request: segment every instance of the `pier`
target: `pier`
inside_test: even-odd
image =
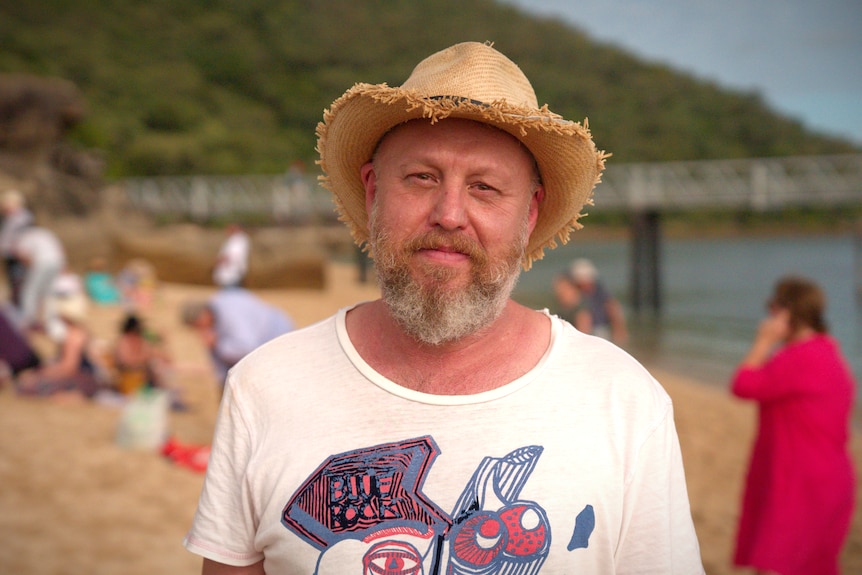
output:
[[[862,206],[862,154],[620,164],[610,162],[595,192],[595,204],[588,211],[596,213],[606,211],[627,212],[631,217],[631,305],[635,312],[648,309],[656,313],[661,311],[661,226],[663,213],[718,208],[765,212],[797,207],[839,208],[843,206]],[[336,216],[328,192],[319,188],[313,176],[298,178],[289,174],[252,176],[195,176],[127,179],[120,183],[133,208],[155,215],[169,215],[202,222],[245,214],[271,218],[276,223],[304,223],[330,221]],[[861,254],[857,276],[862,283],[862,258]],[[858,245],[862,246],[861,227]]]

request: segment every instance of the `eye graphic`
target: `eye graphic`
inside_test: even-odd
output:
[[[406,543],[394,541],[384,541],[374,545],[368,551],[363,559],[363,575],[422,575],[421,557],[415,547]]]

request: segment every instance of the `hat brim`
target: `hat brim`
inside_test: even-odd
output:
[[[361,245],[368,241],[367,213],[365,206],[365,192],[360,175],[360,167],[370,160],[378,143],[389,130],[407,121],[424,118],[434,122],[447,118],[470,119],[494,126],[510,134],[524,144],[536,160],[545,192],[540,206],[536,225],[529,239],[525,254],[524,268],[529,269],[533,261],[543,258],[544,249],[567,243],[571,232],[582,227],[578,222],[585,204],[592,204],[592,191],[599,181],[607,155],[597,150],[586,125],[566,120],[544,107],[531,110],[501,102],[484,103],[452,97],[429,98],[411,89],[392,88],[385,84],[357,84],[331,105],[317,129],[319,160],[323,174],[320,182],[333,193],[340,219],[346,223],[356,243]]]

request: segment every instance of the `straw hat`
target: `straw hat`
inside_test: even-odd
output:
[[[54,303],[56,315],[72,323],[81,324],[87,319],[88,303],[86,297],[81,294],[73,294],[71,295],[64,295],[56,298]]]
[[[435,122],[448,117],[469,119],[492,125],[514,136],[529,149],[537,163],[546,194],[540,205],[537,223],[528,243],[524,268],[529,269],[533,260],[543,258],[543,249],[556,247],[557,242],[566,243],[572,230],[579,229],[582,206],[591,203],[592,190],[599,181],[607,154],[596,149],[587,125],[569,121],[550,111],[546,105],[539,107],[533,87],[519,67],[489,44],[467,42],[452,46],[430,56],[418,64],[401,87],[358,83],[334,102],[317,127],[319,162],[323,171],[322,184],[333,192],[340,219],[347,224],[356,243],[362,245],[368,238],[365,192],[360,177],[360,167],[370,159],[379,141],[390,129],[409,120],[425,118]]]

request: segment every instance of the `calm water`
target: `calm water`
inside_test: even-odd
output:
[[[857,379],[862,385],[862,299],[858,298],[855,284],[857,259],[862,262],[862,247],[855,246],[853,235],[836,236],[665,240],[662,248],[663,284],[663,312],[656,320],[649,311],[636,318],[630,308],[629,287],[629,245],[627,240],[571,242],[549,253],[522,277],[516,290],[516,299],[533,307],[552,307],[551,279],[575,257],[590,257],[599,269],[601,279],[626,307],[632,338],[626,349],[640,360],[724,386],[747,349],[765,309],[764,304],[777,278],[790,273],[802,274],[817,281],[826,292],[828,299],[827,317],[832,334],[839,340]]]

